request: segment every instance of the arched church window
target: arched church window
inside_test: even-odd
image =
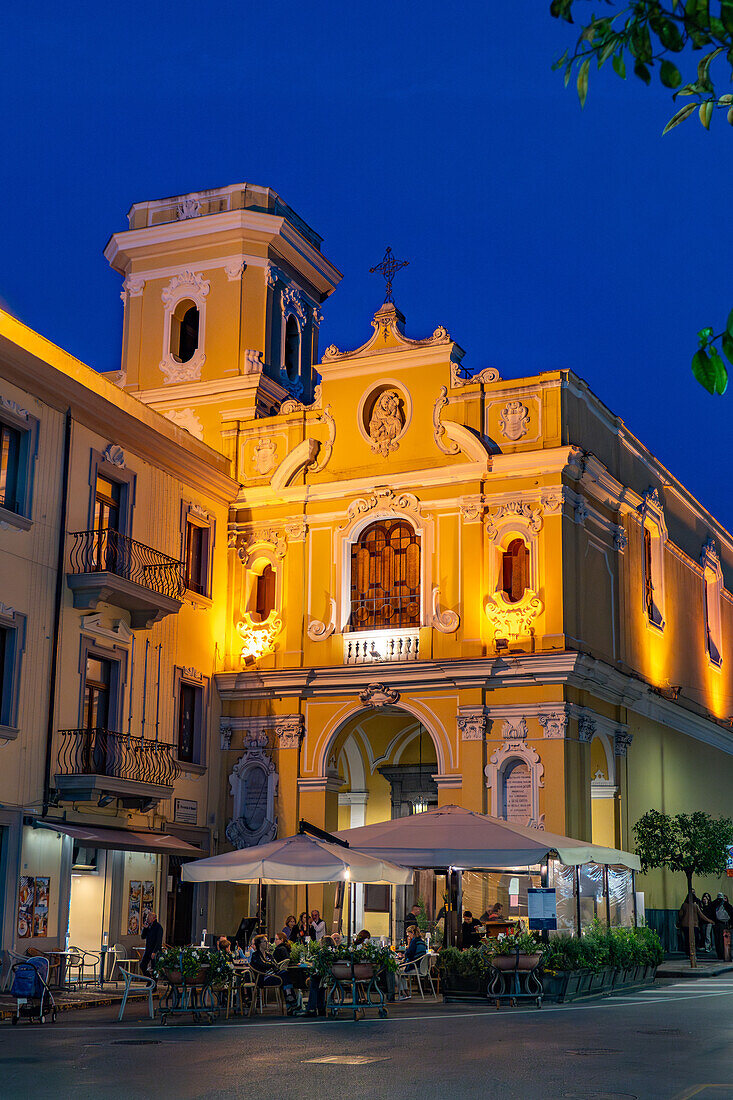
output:
[[[193,357],[198,347],[199,339],[199,311],[195,304],[188,300],[184,300],[178,304],[171,318],[171,342],[170,349],[172,357],[178,362],[183,363],[189,362]]]
[[[276,574],[272,565],[267,564],[257,578],[255,590],[255,607],[252,616],[253,621],[264,622],[275,608],[275,590]]]
[[[507,600],[514,603],[520,600],[529,584],[529,549],[522,538],[516,538],[510,542],[502,557],[502,579],[501,588]]]
[[[297,322],[294,316],[290,315],[287,320],[285,330],[285,338],[284,361],[285,369],[288,377],[291,381],[295,381],[299,375],[300,345],[300,333]]]
[[[366,630],[418,626],[420,622],[420,547],[419,536],[405,520],[396,519],[379,521],[365,528],[352,548],[351,563],[351,627],[355,630]]]

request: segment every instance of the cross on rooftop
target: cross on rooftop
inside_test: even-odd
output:
[[[389,303],[395,303],[392,294],[392,285],[394,277],[397,271],[405,266],[408,266],[409,261],[397,261],[394,256],[390,246],[387,246],[385,254],[381,262],[377,265],[370,269],[370,273],[380,272],[384,278],[386,283],[384,304]]]

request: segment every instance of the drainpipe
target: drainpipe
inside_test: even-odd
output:
[[[45,762],[42,817],[47,815],[50,801],[52,754],[57,686],[57,676],[60,647],[60,634],[63,597],[65,553],[65,543],[68,513],[68,493],[72,424],[72,415],[70,407],[65,415],[64,447],[62,465],[62,489],[57,553],[52,652],[51,660]]]

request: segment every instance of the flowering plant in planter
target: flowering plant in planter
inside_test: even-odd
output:
[[[206,948],[188,947],[168,947],[158,954],[155,965],[155,976],[164,976],[180,973],[184,982],[191,984],[204,970],[206,973],[206,981],[211,984],[228,983],[233,970],[232,964],[222,952]]]
[[[521,929],[516,932],[507,934],[499,938],[490,938],[486,940],[486,949],[492,959],[497,956],[509,956],[517,954],[534,955],[540,953],[541,944],[532,932]]]
[[[310,949],[310,957],[315,972],[324,979],[330,975],[333,964],[340,962],[372,965],[375,973],[385,969],[394,972],[397,968],[397,962],[390,949],[370,943],[366,943],[359,946],[350,946],[342,944],[335,948],[320,943]]]

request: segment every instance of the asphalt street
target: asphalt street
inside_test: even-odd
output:
[[[64,1013],[54,1025],[0,1025],[0,1097],[7,1098],[187,1098],[255,1097],[259,1100],[306,1100],[311,1097],[375,1100],[398,1097],[412,1100],[459,1100],[486,1096],[512,1100],[628,1100],[733,1100],[733,980],[726,977],[658,983],[647,991],[575,1005],[491,1010],[482,1006],[440,1006],[424,1013],[419,1001],[401,1007],[401,1013],[387,1020],[315,1021],[269,1017],[204,1025],[145,1022],[137,1006],[121,1026],[112,1021],[111,1009]]]

